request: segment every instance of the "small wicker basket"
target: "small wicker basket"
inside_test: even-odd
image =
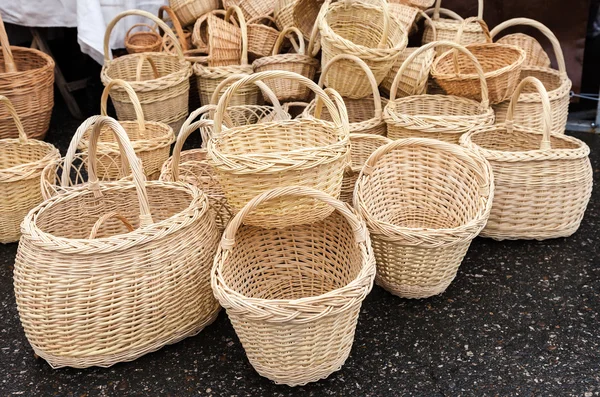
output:
[[[148,52],[157,52],[161,50],[163,43],[162,38],[158,33],[156,27],[145,23],[138,23],[131,26],[129,30],[126,33],[124,43],[125,41],[125,46],[129,54]],[[136,28],[145,28],[149,30],[131,33]]]
[[[276,26],[275,21],[271,16],[261,16],[252,19],[247,22],[248,36],[248,52],[255,59],[271,55],[271,54],[279,36],[279,31],[270,25]],[[261,21],[266,21],[266,23],[261,23]]]
[[[490,213],[494,192],[493,174],[490,166],[483,156],[454,144],[425,138],[408,138],[380,147],[368,159],[357,180],[353,201],[356,209],[365,221],[371,235],[377,266],[376,283],[395,295],[406,298],[424,298],[443,293],[455,277],[458,269],[472,241],[484,227]]]
[[[504,123],[487,127],[475,129],[461,138],[462,145],[478,152],[490,161],[495,176],[497,188],[489,220],[481,235],[499,240],[506,239],[534,239],[539,240],[569,236],[576,232],[579,227],[591,195],[593,180],[593,173],[589,158],[590,149],[584,142],[569,136],[551,134],[551,105],[543,83],[533,77],[527,77],[519,85],[514,94]],[[544,110],[543,126],[542,130],[534,130],[513,124],[513,115],[520,104],[518,100],[521,93],[528,85],[534,87],[541,99]]]
[[[192,24],[203,15],[219,8],[219,0],[169,0],[169,4],[177,16],[182,25],[185,26]]]
[[[252,365],[258,373],[278,383],[293,386],[302,385],[325,378],[342,367],[352,347],[356,325],[362,302],[372,288],[375,271],[375,262],[368,234],[363,221],[345,204],[322,192],[305,187],[291,186],[266,191],[248,202],[227,226],[215,259],[211,280],[214,294],[225,309]],[[331,208],[330,215],[321,221],[276,229],[267,229],[244,225],[247,216],[278,199],[288,202],[314,200]],[[257,276],[249,278],[249,273]]]
[[[0,197],[0,243],[11,243],[19,240],[21,234],[20,227],[21,223],[28,212],[43,201],[40,189],[40,176],[45,166],[60,158],[60,152],[51,144],[33,139],[28,139],[26,133],[15,109],[7,97],[0,95],[0,103],[13,118],[15,128],[18,138],[8,138],[0,139],[0,189],[2,193]]]
[[[293,14],[295,3],[299,0],[277,0],[274,8],[273,15],[276,22],[277,26],[280,31],[286,28],[295,26],[294,18]]]

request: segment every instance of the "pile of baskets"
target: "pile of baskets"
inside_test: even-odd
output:
[[[392,6],[384,0],[305,1],[301,0],[232,0],[223,2],[203,0],[173,0],[156,15],[136,10],[120,13],[106,28],[101,112],[79,126],[63,159],[52,146],[26,137],[30,132],[8,99],[0,97],[16,123],[9,131],[20,138],[0,140],[0,181],[10,193],[0,198],[0,242],[20,241],[15,266],[15,294],[23,328],[35,352],[55,367],[108,366],[133,359],[197,333],[214,320],[221,306],[225,309],[254,369],[275,382],[295,386],[322,379],[340,369],[350,354],[361,304],[375,283],[401,298],[427,298],[444,292],[453,281],[473,239],[479,235],[499,239],[543,239],[570,236],[579,228],[590,197],[593,180],[587,145],[564,134],[570,85],[558,39],[543,24],[524,18],[507,21],[490,31],[483,19],[483,0],[479,1],[479,16],[464,19],[452,12],[431,1],[413,0]],[[125,44],[130,54],[112,59],[109,47],[110,33],[128,15],[150,19],[145,31],[130,31]],[[503,29],[520,24],[537,28],[551,41],[559,66],[553,70],[539,42],[521,33],[494,40]],[[423,46],[408,48],[408,36],[422,31]],[[106,115],[110,95],[119,121]],[[202,143],[188,150],[196,130]]]

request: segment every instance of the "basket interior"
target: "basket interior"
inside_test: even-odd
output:
[[[103,196],[96,199],[91,191],[66,200],[54,203],[37,217],[36,225],[41,231],[60,237],[76,239],[80,238],[87,239],[92,228],[98,219],[103,215],[111,211],[115,211],[125,217],[134,228],[139,228],[139,204],[135,188],[132,183],[128,187],[115,189],[102,189]],[[155,223],[166,219],[188,208],[193,198],[191,192],[184,189],[149,183],[146,187],[152,216]],[[127,233],[127,229],[118,219],[109,218],[101,225],[96,238],[107,237]]]
[[[227,286],[246,297],[264,299],[297,299],[317,296],[345,286],[355,279],[361,271],[362,261],[360,246],[355,243],[353,232],[343,216],[336,211],[320,222],[305,225],[288,227],[281,229],[267,229],[251,226],[241,226],[236,235],[236,244],[227,258],[223,270],[223,277]]]
[[[152,32],[143,31],[141,32],[136,32],[132,34],[128,37],[128,41],[127,44],[132,45],[145,45],[156,44],[163,39],[156,34]]]
[[[480,147],[488,150],[492,150],[512,152],[522,152],[526,151],[539,150],[542,139],[542,134],[519,130],[515,128],[510,133],[504,128],[496,128],[473,133],[470,138],[473,143]],[[555,136],[551,136],[550,140],[552,149],[575,149],[580,148],[578,144]]]
[[[110,62],[110,66],[107,68],[106,73],[111,79],[122,79],[129,82],[152,80],[157,78],[154,73],[150,63],[146,61],[143,62],[140,81],[136,79],[137,65],[141,55],[151,59],[154,63],[158,72],[158,77],[162,77],[182,70],[187,67],[185,63],[179,61],[177,57],[172,55],[159,53],[144,53],[142,54],[131,54],[122,56],[115,59]]]
[[[450,153],[444,150],[423,146],[405,146],[390,151],[382,156],[376,163],[370,176],[361,186],[361,195],[369,213],[377,221],[407,228],[418,228],[437,229],[454,228],[465,224],[476,217],[481,209],[479,185],[474,170]]]
[[[284,121],[270,122],[239,127],[232,129],[222,137],[215,141],[215,146],[221,153],[234,155],[247,154],[267,154],[288,152],[294,150],[326,146],[337,143],[339,139],[336,129],[331,123],[313,119],[298,119]]]
[[[561,87],[564,77],[562,77],[558,71],[549,69],[541,68],[529,68],[525,67],[521,69],[520,77],[520,81],[530,76],[537,78],[541,81],[548,92],[554,91]],[[522,93],[537,93],[537,90],[531,85],[527,85],[522,89]]]
[[[401,98],[388,103],[388,108],[392,113],[401,115],[430,117],[435,116],[443,117],[445,119],[460,117],[468,118],[482,115],[482,110],[479,102],[465,98],[461,98],[443,95],[418,95]]]
[[[53,151],[52,147],[43,144],[39,144],[34,141],[29,142],[24,144],[15,139],[9,140],[0,140],[0,169],[6,169],[22,165],[41,161]]]
[[[522,54],[518,48],[499,44],[471,44],[466,47],[477,59],[485,73],[496,71],[503,68],[518,62]],[[457,70],[454,63],[454,50],[450,50],[441,56],[436,68],[438,73],[443,74],[456,74]],[[465,53],[458,53],[458,72],[462,74],[476,74],[475,66]]]
[[[35,50],[19,47],[11,46],[14,62],[18,71],[21,72],[39,69],[49,65],[49,60],[40,55]],[[0,73],[6,73],[4,57],[0,50]],[[14,75],[9,75],[11,79],[18,78]]]

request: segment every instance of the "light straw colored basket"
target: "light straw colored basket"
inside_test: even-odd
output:
[[[222,233],[233,214],[228,203],[213,167],[208,163],[207,152],[205,145],[209,138],[204,132],[213,130],[213,120],[201,120],[193,122],[197,116],[207,112],[209,107],[205,106],[191,113],[178,135],[176,144],[173,150],[173,155],[164,163],[160,177],[160,181],[180,181],[196,186],[207,195],[211,212],[214,214],[218,231]],[[193,149],[182,151],[183,145],[190,134],[199,129],[202,134],[202,147],[198,149]]]
[[[276,0],[223,0],[223,5],[225,9],[226,9],[232,6],[238,6],[243,13],[246,20],[250,20],[257,17],[261,17],[267,15],[271,15],[274,11]]]
[[[542,32],[549,40],[552,45],[558,63],[558,70],[547,67],[525,66],[521,69],[520,80],[530,76],[537,78],[544,84],[549,97],[551,106],[552,124],[551,133],[556,134],[564,134],[567,122],[572,83],[567,74],[564,56],[558,39],[548,28],[537,21],[525,18],[515,18],[507,21],[499,25],[491,32],[492,36],[509,27],[521,25],[534,27]],[[543,127],[544,112],[539,93],[535,90],[528,91],[526,86],[519,99],[519,104],[514,111],[513,115],[515,124],[541,131]],[[494,106],[497,124],[505,120],[510,101],[505,101]]]
[[[408,34],[416,30],[416,26],[415,22],[420,10],[417,8],[409,5],[396,2],[388,2],[388,6],[390,14],[394,16],[400,24],[405,32]]]
[[[6,96],[12,103],[29,138],[40,139],[44,138],[48,129],[54,102],[54,72],[55,62],[50,56],[40,51],[30,48],[11,46],[0,16],[0,95]],[[0,107],[0,139],[9,138],[18,138],[17,132],[14,128],[13,118],[8,110]]]
[[[331,68],[336,62],[346,61],[356,62],[361,68],[363,73],[368,79],[372,88],[372,96],[370,97],[357,99],[343,98],[347,111],[349,119],[350,133],[376,134],[377,135],[385,136],[387,132],[387,127],[382,114],[382,101],[378,89],[377,84],[371,71],[366,64],[360,59],[352,55],[341,54],[336,56],[323,68],[318,85],[323,88],[323,80]],[[303,112],[303,117],[313,117],[316,105],[316,100],[312,100]],[[330,121],[331,117],[324,108],[319,118]],[[353,78],[359,78],[357,75]]]
[[[182,25],[185,26],[192,24],[201,16],[211,11],[219,8],[219,0],[169,0],[169,4],[177,16]]]
[[[428,51],[423,52],[409,64],[404,72],[401,76],[395,96],[398,98],[413,95],[418,95],[425,94],[427,90],[427,85],[431,68],[436,54],[433,48]],[[412,53],[416,51],[420,47],[407,47],[402,52],[391,69],[381,83],[380,86],[381,91],[389,95],[394,79],[398,73],[400,67]],[[426,20],[431,21],[430,17],[422,11],[418,11]],[[431,24],[434,36],[435,38],[435,26]]]
[[[365,221],[370,232],[376,257],[377,271],[376,283],[395,295],[406,298],[424,298],[443,293],[455,277],[458,269],[472,241],[485,225],[491,209],[494,192],[493,174],[490,166],[483,156],[454,144],[425,138],[408,138],[380,147],[369,157],[358,178],[353,198],[354,206]]]
[[[214,10],[199,17],[194,24],[192,32],[192,42],[194,46],[197,50],[202,51],[208,54],[209,50],[208,43],[208,25],[207,20],[209,15],[214,15],[225,18],[226,10],[218,10]]]
[[[208,143],[209,161],[215,168],[228,201],[234,211],[239,211],[252,198],[266,190],[283,186],[297,185],[315,188],[335,197],[339,196],[344,168],[349,154],[348,119],[343,101],[335,91],[327,90],[335,99],[335,105],[324,91],[305,77],[286,71],[269,71],[251,75],[231,85],[220,99],[215,116],[214,137]],[[222,121],[231,97],[239,87],[270,78],[287,78],[297,80],[310,87],[326,106],[334,122],[312,118],[277,121],[233,128],[222,131]],[[327,206],[312,200],[288,200],[281,199],[262,207],[244,220],[249,224],[265,227],[280,227],[318,221],[328,216],[332,210]]]
[[[174,130],[178,130],[188,114],[189,80],[191,73],[191,64],[184,59],[183,53],[173,32],[164,22],[148,12],[137,10],[130,10],[119,14],[108,24],[104,39],[104,53],[105,59],[101,74],[101,80],[106,87],[113,79],[122,79],[129,83],[136,93],[142,107],[146,120],[162,122],[171,126]],[[142,16],[151,20],[155,23],[176,43],[177,55],[172,55],[164,53],[146,53],[125,55],[111,60],[110,56],[109,41],[111,32],[119,20],[129,15]],[[133,104],[124,89],[111,90],[111,97],[119,120],[135,120],[136,115]]]
[[[244,43],[247,47],[248,38],[247,33],[247,26],[241,10],[236,6],[231,6],[227,10],[223,20],[217,13],[209,13],[206,20],[207,28],[207,38],[208,66],[213,67],[222,66],[239,65]],[[234,14],[236,14],[239,25],[234,18]]]
[[[136,121],[123,121],[119,122],[127,134],[137,157],[142,161],[144,174],[148,180],[158,180],[163,163],[168,159],[171,145],[175,140],[175,135],[171,127],[166,124],[158,122],[145,121],[143,111],[133,88],[126,82],[115,78],[105,87],[101,99],[101,115],[106,116],[108,96],[111,90],[120,87],[125,90],[134,106],[136,114]],[[103,170],[103,177],[110,180],[120,179],[123,169],[119,147],[119,142],[110,131],[110,126],[106,125],[100,134],[97,151],[105,156],[96,159],[96,164],[100,163]],[[87,163],[86,159],[89,146],[89,137],[94,127],[91,126],[81,140],[78,149],[83,153],[83,162]]]
[[[345,204],[322,192],[305,187],[291,186],[267,191],[252,199],[232,220],[227,227],[216,255],[211,280],[214,294],[225,309],[252,365],[259,374],[281,384],[296,386],[323,379],[341,368],[349,355],[362,302],[372,288],[375,271],[375,260],[364,222]],[[267,229],[244,225],[247,217],[278,200],[290,202],[313,200],[331,208],[330,215],[321,221],[276,229]]]
[[[533,77],[527,77],[520,83],[515,92],[508,111],[505,123],[474,130],[461,138],[461,144],[480,153],[488,159],[495,175],[497,190],[489,220],[481,235],[499,240],[506,239],[534,239],[538,240],[570,236],[578,229],[590,198],[593,181],[593,173],[589,158],[590,149],[584,142],[572,137],[551,134],[551,108],[549,99],[543,84]],[[544,109],[543,130],[532,130],[517,125],[513,126],[513,115],[522,91],[527,86],[534,86],[541,97]]]
[[[432,15],[432,22],[429,24],[426,22],[422,40],[423,44],[438,40],[447,41],[454,41],[465,46],[470,44],[483,43],[487,42],[487,36],[482,26],[476,23],[469,23],[463,27],[463,33],[457,37],[457,33],[464,21],[459,15],[449,10],[441,8],[441,0],[437,0],[433,10],[428,10]],[[483,20],[484,0],[478,0],[478,6],[477,19]],[[438,55],[447,50],[443,47],[438,49]],[[435,25],[435,34],[432,30],[432,25]],[[443,19],[441,15],[447,16]]]
[[[295,4],[298,0],[277,0],[274,8],[273,15],[276,22],[277,26],[280,31],[286,28],[295,26],[293,13]]]
[[[162,38],[158,33],[155,26],[143,23],[138,23],[131,26],[129,30],[126,33],[124,42],[127,50],[130,54],[146,52],[157,52],[161,50],[163,43]],[[136,28],[147,28],[148,30],[131,33]]]
[[[143,171],[124,130],[116,120],[100,116],[95,124],[90,143],[89,184],[68,190],[46,201],[31,211],[23,222],[21,239],[16,257],[14,279],[16,301],[24,331],[35,352],[55,368],[67,366],[80,368],[94,366],[108,367],[119,362],[130,361],[197,333],[216,318],[219,308],[210,288],[210,268],[218,242],[217,230],[205,195],[195,187],[185,184],[144,180]],[[132,171],[133,181],[99,182],[94,173],[96,144],[101,127],[109,125],[122,144],[123,155]],[[75,139],[71,146],[78,146]]]
[[[318,21],[322,7],[326,0],[298,0],[294,2],[292,13],[293,19],[293,26],[297,28],[302,32],[303,36],[308,38],[311,37],[314,30],[316,27],[318,30]]]
[[[392,142],[389,138],[372,134],[350,133],[350,140],[351,152],[349,163],[345,169],[340,196],[340,201],[352,204],[353,197],[356,181],[362,168],[371,154],[379,147]]]
[[[269,16],[261,16],[249,20],[247,24],[248,34],[248,53],[255,58],[259,58],[269,56],[272,52],[279,35],[279,31],[270,25],[276,26],[273,18]],[[263,21],[267,23],[260,23]]]
[[[384,79],[408,43],[407,35],[396,18],[390,15],[386,2],[382,0],[382,6],[378,6],[361,2],[356,0],[344,0],[329,5],[324,11],[323,15],[319,20],[319,28],[321,36],[322,60],[322,66],[326,65],[335,56],[339,54],[347,54],[354,55],[363,60],[371,69],[378,85]],[[353,62],[348,61],[338,63],[333,67],[324,82],[326,87],[333,88],[340,93],[343,97],[358,98],[369,96],[372,92],[368,80],[348,78],[348,76],[362,75],[360,67]]]
[[[551,68],[551,60],[539,42],[533,37],[523,33],[514,33],[503,36],[495,42],[505,44],[514,45],[522,49],[526,52],[526,58],[523,67],[536,66],[546,68]],[[493,40],[502,30],[516,25],[516,20],[520,20],[519,24],[524,21],[531,22],[532,20],[525,18],[515,18],[515,19],[504,22],[494,28],[490,33]],[[539,24],[536,20],[535,22]]]
[[[488,42],[481,44],[472,44],[465,47],[477,58],[482,67],[488,86],[490,104],[500,103],[511,96],[519,80],[522,66],[525,59],[525,51],[515,46],[496,43],[492,43],[485,22],[472,18],[467,18],[460,26],[457,36],[461,35],[463,27],[475,20],[480,24],[488,35]],[[472,99],[481,100],[481,92],[479,88],[479,78],[475,72],[473,64],[464,54],[460,55],[454,50],[450,50],[438,57],[433,64],[431,73],[435,80],[448,94],[466,97]]]
[[[28,212],[43,201],[40,189],[40,175],[45,166],[60,158],[60,152],[51,144],[33,139],[28,139],[26,133],[15,109],[9,99],[4,96],[0,95],[0,104],[13,117],[14,125],[18,138],[8,138],[0,139],[0,205],[0,243],[8,243],[18,241],[21,235],[20,228],[21,223]]]
[[[319,61],[310,55],[310,47],[307,55],[302,33],[296,27],[290,27],[284,29],[279,35],[271,56],[258,59],[253,63],[253,68],[256,73],[275,70],[280,70],[299,74],[311,80],[313,80],[319,65]],[[270,79],[264,82],[275,94],[279,100],[283,102],[292,101],[304,101],[308,99],[311,93],[311,89],[300,81],[284,78],[280,79]],[[297,34],[299,47],[297,53],[278,54],[281,47],[286,36],[292,33]],[[267,97],[263,98],[268,101]]]
[[[393,83],[390,95],[390,100],[385,108],[383,117],[387,125],[387,135],[392,140],[415,137],[432,138],[457,144],[460,136],[475,127],[492,124],[494,120],[494,114],[487,99],[487,86],[483,71],[476,58],[464,47],[453,42],[445,41],[427,43],[412,53],[402,65]],[[436,95],[426,94],[410,96],[402,98],[396,98],[396,90],[404,72],[422,53],[427,53],[440,45],[455,48],[463,54],[473,64],[478,76],[482,98],[481,103],[471,99],[449,95]]]
[[[413,7],[416,7],[421,9],[425,9],[429,8],[433,6],[435,2],[435,0],[393,0],[389,2],[392,3],[396,3],[409,5]]]

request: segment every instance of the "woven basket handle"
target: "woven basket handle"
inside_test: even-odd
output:
[[[144,27],[148,28],[151,32],[156,33],[156,27],[146,23],[137,23],[133,25],[127,30],[125,37],[125,41],[129,41],[128,40],[133,29],[140,27]]]
[[[324,86],[324,78],[327,74],[333,64],[342,60],[348,60],[357,64],[364,72],[370,84],[372,89],[375,113],[374,114],[374,118],[381,118],[382,112],[380,95],[377,82],[369,66],[361,59],[351,54],[338,54],[331,59],[323,68],[321,74],[318,84],[322,89]]]
[[[213,126],[214,124],[213,120],[208,119],[204,119],[192,123],[182,127],[178,135],[176,143],[173,150],[171,165],[173,181],[179,181],[179,165],[181,152],[184,144],[187,138],[196,130],[202,128],[208,128]],[[205,137],[203,135],[203,143]]]
[[[179,39],[179,43],[183,51],[187,51],[189,49],[186,41],[185,34],[183,30],[180,22],[176,15],[173,11],[169,6],[164,5],[159,8],[158,15],[158,19],[164,20],[163,13],[166,12],[173,25],[176,34]]]
[[[142,137],[145,135],[145,120],[142,108],[136,93],[132,87],[129,83],[123,80],[119,79],[114,79],[109,82],[104,89],[102,94],[101,101],[101,116],[107,116],[107,103],[110,92],[112,88],[116,86],[124,89],[128,96],[134,108],[134,111],[136,115],[136,120],[138,124],[138,128]]]
[[[440,18],[440,14],[441,0],[436,0],[436,2],[434,8],[433,20],[439,20]],[[477,18],[482,19],[483,19],[484,5],[484,1],[482,0],[478,0],[478,9]]]
[[[124,226],[128,229],[129,232],[133,232],[134,228],[128,220],[122,215],[115,211],[110,212],[103,215],[97,220],[93,226],[89,235],[88,239],[95,239],[100,228],[105,221],[111,218],[115,218],[122,222]]]
[[[436,41],[437,39],[437,29],[431,18],[428,14],[428,13],[421,10],[419,10],[417,15],[421,15],[425,20],[425,24],[428,24],[431,29],[433,37],[432,41]]]
[[[457,21],[463,21],[463,19],[460,15],[453,11],[445,8],[440,8],[439,11],[440,16],[445,16],[446,18],[453,19]],[[433,16],[435,12],[435,8],[431,8],[429,9],[424,11],[427,15],[431,17]],[[435,20],[437,19],[432,19]]]
[[[174,43],[174,47],[181,62],[185,61],[183,51],[176,36],[166,23],[150,13],[142,10],[129,10],[120,13],[111,20],[106,29],[104,37],[104,45],[103,47],[105,63],[109,63],[111,54],[109,46],[110,36],[116,24],[123,18],[130,15],[141,16],[149,19],[152,21],[170,37]]]
[[[341,113],[345,114],[345,107],[343,104],[336,106],[328,96],[326,92],[311,80],[296,73],[278,70],[267,71],[251,74],[236,82],[229,86],[219,100],[215,116],[215,135],[220,135],[222,128],[223,117],[230,102],[234,94],[242,87],[255,82],[273,78],[282,78],[297,81],[306,86],[314,92],[317,98],[321,98],[327,108],[333,122],[338,128],[342,129],[343,134],[347,136],[349,132],[347,114],[345,118],[342,118]]]
[[[160,75],[156,66],[153,60],[150,58],[144,53],[143,53],[139,55],[137,64],[136,69],[136,81],[141,81],[141,75],[144,62],[147,61],[150,65],[152,69],[154,77],[154,79],[159,79]]]
[[[247,25],[242,10],[237,6],[233,5],[228,8],[225,15],[225,21],[236,20],[232,16],[235,11],[240,28],[242,37],[242,51],[241,56],[240,65],[248,65],[248,40]]]
[[[512,96],[507,112],[505,122],[508,133],[512,133],[514,126],[513,127],[514,113],[515,109],[518,104],[518,100],[522,91],[525,86],[533,86],[540,96],[543,110],[542,116],[543,128],[543,137],[540,146],[540,150],[544,150],[551,149],[551,144],[550,137],[552,126],[552,110],[547,90],[541,81],[534,77],[528,76],[519,83]]]
[[[458,145],[430,138],[407,138],[394,141],[386,145],[381,146],[373,152],[366,162],[360,173],[359,180],[364,175],[370,177],[378,161],[385,155],[392,151],[402,147],[409,147],[422,146],[439,149],[450,153],[462,161],[469,165],[471,169],[475,172],[479,181],[479,186],[480,194],[485,197],[489,196],[491,188],[487,177],[487,169],[482,165],[481,161],[486,161],[475,156],[475,153]]]
[[[501,31],[514,26],[530,26],[538,30],[547,37],[551,44],[557,61],[558,69],[561,73],[566,74],[566,66],[563,52],[559,41],[551,30],[541,23],[535,20],[527,18],[515,18],[506,21],[498,25],[492,30],[490,34],[492,38],[496,37]]]
[[[455,41],[460,44],[464,30],[464,28],[469,24],[474,22],[478,23],[481,27],[486,39],[486,42],[491,43],[492,41],[492,37],[487,24],[483,19],[476,17],[470,17],[463,20],[460,24],[455,37]]]
[[[419,54],[437,46],[446,46],[451,47],[465,54],[473,63],[480,80],[482,97],[481,106],[484,110],[489,107],[488,88],[482,67],[474,55],[465,47],[457,43],[449,41],[436,41],[424,45],[419,48],[408,57],[401,66],[394,79],[390,92],[390,101],[394,100],[396,96],[397,90],[401,77],[407,68]]]
[[[298,44],[297,53],[301,55],[306,55],[306,50],[304,41],[304,37],[299,29],[295,27],[288,27],[280,32],[276,41],[273,48],[272,55],[277,55],[279,52],[286,36],[291,35],[292,33],[296,35],[298,39]]]
[[[16,128],[18,132],[18,138],[20,143],[27,143],[28,139],[21,121],[12,103],[6,96],[0,95],[0,102],[6,107],[8,112],[12,118],[15,124]]]
[[[236,233],[246,217],[256,209],[263,203],[283,197],[287,197],[291,196],[298,197],[308,197],[326,203],[342,214],[353,230],[356,242],[361,243],[367,240],[367,232],[359,219],[350,207],[350,206],[321,191],[312,188],[301,186],[288,186],[277,188],[263,192],[248,202],[235,216],[228,224],[223,234],[221,241],[221,249],[228,250],[234,247]]]
[[[16,63],[15,65],[10,45],[3,21],[0,14],[0,44],[2,48],[4,62],[5,64],[5,69],[7,73],[17,72]]]
[[[325,88],[324,91],[328,97],[333,99],[339,111],[341,122],[342,120],[342,133],[340,138],[345,139],[349,139],[349,130],[350,126],[347,111],[344,100],[338,92],[332,88]],[[320,96],[316,96],[315,105],[314,118],[321,118],[322,111],[323,105],[323,101]]]

